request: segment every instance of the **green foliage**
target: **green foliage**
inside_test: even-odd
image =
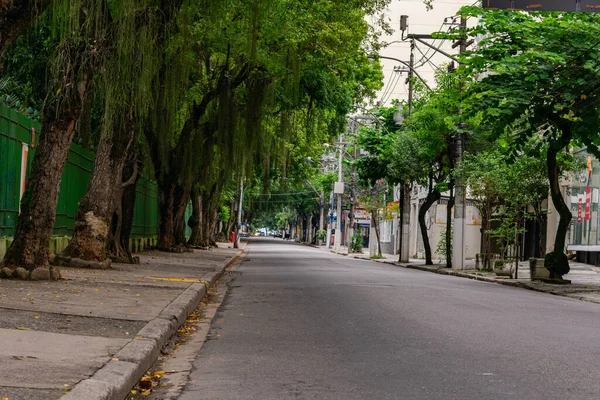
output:
[[[438,242],[435,252],[440,255],[445,257],[447,259],[445,260],[452,259],[452,246],[449,247],[451,248],[447,248],[446,236],[444,235],[443,235]],[[454,234],[453,223],[450,230],[450,238],[449,242],[452,243],[453,241],[453,232]]]
[[[325,230],[323,229],[319,229],[321,230],[317,230],[316,235],[316,240],[321,243],[325,241],[326,239],[327,234]]]
[[[358,253],[362,253],[363,249],[363,238],[360,225],[353,233],[349,246],[349,252]]]
[[[229,207],[225,205],[221,205],[220,209],[219,218],[222,221],[228,222],[231,218],[231,211]]]
[[[459,72],[465,77],[466,95],[462,106],[466,116],[479,114],[481,118],[481,130],[487,130],[497,137],[504,133],[506,129],[512,133],[510,143],[515,151],[522,150],[529,137],[539,135],[553,144],[561,138],[564,126],[569,126],[573,131],[573,140],[578,144],[589,146],[591,151],[597,151],[598,114],[596,110],[600,99],[595,83],[600,77],[600,53],[596,47],[600,34],[600,15],[593,13],[526,13],[503,11],[485,11],[478,7],[464,7],[460,14],[479,18],[480,24],[468,31],[469,36],[482,35],[477,50],[465,53]]]

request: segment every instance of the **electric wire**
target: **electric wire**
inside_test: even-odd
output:
[[[385,97],[382,97],[382,104],[385,104],[389,99],[393,93],[399,81],[402,76],[401,72],[398,72],[394,83],[391,85],[390,86],[389,90]],[[395,77],[392,77],[392,81],[394,78]]]

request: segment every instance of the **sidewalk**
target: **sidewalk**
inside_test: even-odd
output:
[[[530,279],[529,262],[525,261],[519,263],[518,274],[519,279],[512,279],[497,276],[491,272],[479,271],[475,269],[475,260],[466,260],[464,270],[457,270],[446,268],[444,261],[434,260],[434,265],[426,266],[423,259],[410,259],[408,263],[398,263],[398,255],[383,254],[384,259],[371,259],[368,250],[361,253],[348,253],[347,247],[342,246],[338,254],[354,258],[370,260],[412,269],[416,269],[441,274],[454,276],[517,287],[562,296],[568,297],[600,304],[600,268],[591,265],[570,261],[571,272],[565,275],[565,279],[571,280],[571,284],[552,284]],[[336,252],[324,246],[312,246],[325,251]]]
[[[17,400],[47,400],[63,398],[67,400],[124,399],[132,388],[159,355],[160,349],[199,303],[227,266],[236,260],[243,250],[227,248],[227,244],[219,244],[221,248],[182,254],[151,251],[138,254],[141,261],[139,265],[113,264],[113,270],[93,270],[70,268],[61,268],[63,280],[55,282],[0,280],[0,399]]]

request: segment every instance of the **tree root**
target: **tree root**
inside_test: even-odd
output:
[[[50,262],[52,265],[65,267],[78,268],[101,269],[112,269],[110,258],[102,261],[85,260],[80,258],[75,258],[61,254],[50,256]]]
[[[139,264],[140,262],[140,258],[136,256],[122,255],[123,256],[111,255],[109,257],[114,263],[131,264]]]
[[[167,248],[160,247],[156,247],[155,249],[162,252],[175,253],[184,253],[193,252],[193,250],[192,246],[186,245],[178,245],[178,246]]]
[[[23,280],[46,281],[56,281],[61,279],[61,274],[59,268],[47,267],[37,267],[32,271],[26,270],[28,269],[22,267],[18,267],[14,269],[8,267],[4,267],[0,269],[0,279],[14,279]]]

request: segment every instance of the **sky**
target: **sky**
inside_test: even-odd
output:
[[[433,10],[427,11],[426,7],[422,0],[391,0],[386,17],[388,22],[395,31],[391,36],[386,36],[381,39],[388,43],[396,41],[380,51],[380,55],[399,59],[408,62],[410,55],[410,41],[401,42],[401,33],[399,29],[400,15],[408,15],[408,32],[415,34],[429,34],[440,31],[447,31],[451,26],[443,23],[446,17],[448,23],[462,6],[476,4],[480,2],[475,0],[433,0]],[[395,72],[394,68],[402,65],[394,61],[381,59],[384,75],[384,88],[378,93],[377,100],[384,105],[390,105],[393,99],[406,100],[408,96],[407,72]],[[417,42],[417,47],[415,51],[415,63],[417,71],[430,86],[435,86],[434,77],[435,68],[443,68],[450,60],[445,56],[430,49],[424,45]],[[458,49],[452,49],[450,41],[445,41],[432,39],[427,41],[449,53],[456,53]]]

